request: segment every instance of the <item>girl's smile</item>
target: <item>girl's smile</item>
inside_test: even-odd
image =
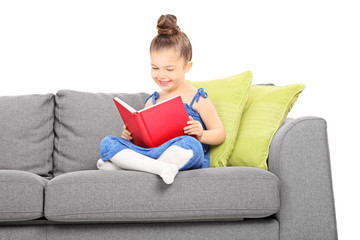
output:
[[[161,81],[159,80],[160,85],[164,87],[168,86],[170,84],[171,80],[167,81]]]

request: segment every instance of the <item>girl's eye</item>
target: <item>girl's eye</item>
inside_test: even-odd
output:
[[[173,71],[175,69],[166,69],[169,71]]]
[[[151,67],[153,68],[152,69],[157,70],[159,69],[155,67]]]

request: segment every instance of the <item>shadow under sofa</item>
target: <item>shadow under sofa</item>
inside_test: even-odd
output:
[[[167,185],[156,175],[133,171],[96,171],[96,161],[100,158],[99,145],[103,137],[110,135],[121,135],[122,123],[111,97],[119,96],[136,108],[141,109],[148,93],[123,94],[88,93],[61,89],[56,95],[52,94],[0,97],[0,121],[1,125],[0,148],[0,239],[288,239],[337,239],[336,223],[328,145],[326,120],[316,117],[288,118],[276,133],[270,146],[268,161],[269,171],[251,167],[235,167],[200,169],[179,172],[173,184]]]

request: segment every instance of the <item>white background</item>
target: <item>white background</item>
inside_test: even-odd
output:
[[[194,67],[186,78],[190,80],[207,80],[225,77],[248,70],[253,71],[253,83],[273,83],[277,85],[285,85],[295,83],[305,83],[306,87],[288,117],[319,116],[327,119],[339,239],[359,239],[358,227],[360,195],[355,193],[359,192],[359,135],[359,116],[360,46],[360,9],[355,1],[319,1],[315,0],[295,1],[260,1],[256,0],[240,1],[219,0],[215,1],[157,1],[109,1],[105,0],[91,1],[64,0],[60,1],[13,1],[0,1],[0,95],[15,95],[56,92],[61,89],[69,89],[94,92],[152,92],[157,89],[150,76],[150,61],[148,52],[151,39],[155,36],[157,19],[162,14],[172,13],[178,17],[178,24],[192,41]]]

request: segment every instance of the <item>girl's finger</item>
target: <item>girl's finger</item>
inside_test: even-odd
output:
[[[191,129],[191,126],[188,126],[184,128],[184,131]]]

